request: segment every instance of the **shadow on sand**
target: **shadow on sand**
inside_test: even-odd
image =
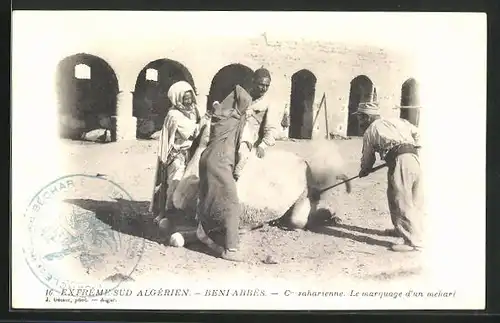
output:
[[[108,224],[113,230],[161,244],[168,245],[168,239],[174,230],[185,231],[190,231],[190,236],[194,237],[196,225],[194,221],[180,213],[174,214],[169,218],[173,222],[170,230],[161,230],[153,220],[153,216],[148,211],[149,205],[149,201],[133,201],[122,199],[118,199],[114,201],[103,201],[88,199],[69,199],[64,202],[66,202],[90,211],[94,213],[96,217],[104,223]],[[316,221],[307,227],[308,230],[315,233],[324,234],[344,239],[349,239],[355,241],[372,245],[376,245],[388,248],[392,245],[392,242],[383,240],[375,239],[364,234],[369,234],[383,236],[388,236],[384,231],[353,226],[339,223],[335,224],[336,228],[318,224],[327,222],[332,219],[337,218],[324,208],[317,211]],[[186,240],[185,248],[212,256],[216,256],[213,251],[195,238],[191,238]],[[362,233],[360,234],[338,230],[337,227],[351,231]],[[282,229],[286,230],[287,228],[279,225]],[[281,218],[276,222],[283,222]]]
[[[93,212],[98,219],[111,226],[112,229],[120,232],[126,234],[147,239],[155,242],[162,243],[170,232],[162,232],[159,228],[157,224],[153,222],[153,216],[148,212],[149,205],[149,201],[132,201],[124,199],[117,199],[114,201],[106,201],[87,199],[68,199],[64,201],[87,210]],[[175,225],[181,227],[193,225],[186,220],[184,222],[182,217],[175,215]]]
[[[338,222],[338,218],[326,209],[319,209],[314,216],[315,220],[312,225],[308,225],[307,229],[312,232],[333,236],[339,238],[352,240],[357,242],[389,248],[392,246],[393,242],[376,239],[366,235],[366,234],[390,237],[391,236],[382,230],[371,229],[348,225]],[[363,234],[358,234],[351,232],[347,232],[336,229],[339,228]],[[335,227],[327,226],[329,225],[334,225]]]
[[[108,225],[114,230],[125,234],[134,236],[165,245],[169,245],[169,237],[176,230],[194,232],[196,226],[194,221],[187,218],[184,214],[180,213],[181,212],[169,215],[172,225],[169,230],[163,230],[159,228],[158,224],[153,221],[153,215],[148,211],[149,205],[149,201],[132,201],[124,199],[117,199],[114,201],[104,201],[88,199],[67,199],[66,202],[90,211],[94,213],[96,217],[104,223]],[[210,249],[196,239],[191,239],[186,241],[185,247],[190,250],[197,252],[204,253],[211,256],[215,256],[211,249]]]

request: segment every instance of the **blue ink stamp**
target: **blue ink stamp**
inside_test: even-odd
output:
[[[105,296],[125,281],[134,280],[131,276],[138,264],[144,251],[145,241],[143,237],[142,222],[138,220],[139,214],[132,198],[120,185],[104,177],[85,175],[68,175],[60,178],[48,184],[33,198],[24,215],[28,239],[23,247],[25,259],[32,272],[47,288],[60,294],[82,297]]]

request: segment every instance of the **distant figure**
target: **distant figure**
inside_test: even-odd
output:
[[[283,116],[281,122],[281,126],[283,129],[281,130],[285,130],[290,127],[290,117],[288,108],[285,104],[285,110],[284,108]]]
[[[112,127],[111,117],[104,114],[92,115],[87,115],[79,114],[75,115],[65,114],[60,117],[61,136],[68,139],[98,142],[110,142],[112,139],[111,135]]]
[[[262,68],[254,72],[254,85],[250,93],[238,85],[220,104],[215,103],[211,123],[210,140],[207,147],[201,155],[199,169],[200,180],[199,185],[199,200],[197,214],[199,223],[197,235],[201,241],[219,253],[221,258],[232,261],[243,261],[242,257],[239,251],[239,222],[242,211],[237,192],[236,182],[250,153],[254,150],[259,158],[263,158],[267,147],[275,144],[274,131],[279,121],[275,125],[273,119],[268,118],[269,104],[265,95],[269,87],[271,79],[269,71]]]
[[[184,81],[180,81],[172,85],[168,92],[168,97],[172,103],[172,107],[166,115],[161,133],[158,150],[154,189],[152,200],[150,206],[150,210],[155,216],[155,222],[158,222],[167,216],[167,212],[174,209],[172,198],[177,185],[184,175],[185,169],[190,157],[190,150],[194,140],[198,136],[202,120],[197,107],[193,89],[190,84]]]
[[[402,119],[385,119],[380,117],[377,103],[371,102],[360,104],[356,112],[360,126],[360,130],[364,132],[361,163],[360,178],[369,174],[376,159],[375,153],[379,153],[380,157],[385,160],[388,166],[388,183],[387,196],[391,218],[395,231],[389,230],[393,235],[403,238],[403,244],[396,244],[392,246],[392,251],[413,251],[422,247],[421,242],[422,195],[420,162],[418,154],[419,142],[419,129],[406,120]]]

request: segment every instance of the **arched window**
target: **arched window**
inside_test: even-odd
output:
[[[313,131],[313,108],[315,97],[317,78],[310,70],[303,69],[293,74],[291,80],[290,111],[290,118],[289,137],[297,139],[311,139]]]
[[[112,123],[101,124],[97,116],[99,115],[108,119],[117,114],[117,95],[119,92],[118,79],[112,67],[104,60],[100,57],[85,53],[78,53],[64,58],[57,64],[55,85],[57,93],[58,103],[58,110],[61,122],[59,127],[61,137],[66,138],[80,140],[83,133],[104,127],[111,132],[111,141],[116,141],[116,125]],[[72,120],[69,125],[64,119]]]
[[[212,80],[207,100],[207,111],[211,111],[214,100],[220,102],[226,98],[231,92],[237,84],[247,90],[251,90],[253,75],[254,71],[247,66],[237,63],[227,65],[220,69],[214,76]]]
[[[377,95],[377,91],[373,83],[369,77],[365,75],[359,75],[351,81],[349,97],[348,110],[347,136],[362,136],[359,126],[357,117],[353,113],[357,110],[360,103],[369,102],[373,102],[378,100]]]
[[[193,78],[189,70],[182,63],[166,58],[160,58],[146,64],[139,72],[136,79],[133,98],[133,116],[138,118],[136,133],[136,138],[147,139],[151,139],[151,135],[162,128],[164,120],[172,104],[167,96],[168,91],[173,84],[179,81],[185,81],[191,85],[196,93],[196,89]]]
[[[91,79],[91,67],[85,64],[76,64],[74,70],[74,74],[75,78],[80,79]]]
[[[149,68],[146,70],[145,79],[149,81],[153,81],[157,82],[158,80],[158,70],[150,68]]]
[[[414,78],[410,78],[403,83],[401,91],[401,103],[400,118],[407,120],[416,126],[418,126],[420,117],[420,113],[419,109],[420,101],[418,93],[418,83]]]

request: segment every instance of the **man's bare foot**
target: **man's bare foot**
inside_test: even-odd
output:
[[[211,239],[206,234],[201,225],[199,223],[196,232],[196,236],[199,241],[200,241],[214,252],[219,255],[223,253],[224,253],[224,249],[222,246],[218,245]]]
[[[227,260],[237,262],[243,262],[244,260],[239,250],[235,249],[227,249],[221,254],[221,258]]]
[[[407,244],[394,244],[391,246],[391,250],[397,252],[405,252],[418,251],[421,249],[417,247]]]

